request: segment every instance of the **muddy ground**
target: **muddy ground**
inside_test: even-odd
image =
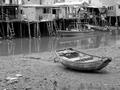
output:
[[[54,52],[47,52],[30,54],[10,56],[6,56],[0,57],[0,90],[120,90],[120,46],[118,43],[118,45],[102,47],[94,49],[80,50],[87,53],[101,56],[105,56],[112,57],[113,60],[112,61],[107,67],[97,72],[85,72],[70,70],[66,68],[61,64],[58,62],[54,62],[54,58],[56,57]],[[9,79],[12,78],[14,79]]]

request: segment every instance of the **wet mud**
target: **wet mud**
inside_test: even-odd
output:
[[[79,37],[53,38],[44,38],[42,42],[42,39],[32,39],[31,41],[28,39],[23,39],[23,42],[20,38],[20,43],[19,40],[7,41],[1,41],[0,46],[0,50],[1,48],[2,52],[0,52],[0,90],[119,90],[120,88],[120,40],[120,36],[109,33],[105,34],[101,33],[100,34],[84,35]],[[76,49],[84,52],[90,54],[102,56],[112,57],[112,61],[108,66],[101,70],[97,72],[86,72],[71,70],[66,68],[60,63],[57,60],[55,61],[56,56],[54,51],[57,49],[65,48],[68,47],[72,47]],[[12,47],[8,48],[9,47],[5,45],[12,42]],[[29,42],[30,44],[27,43]]]

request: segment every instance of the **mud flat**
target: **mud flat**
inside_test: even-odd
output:
[[[93,54],[103,56],[108,56],[113,58],[113,60],[107,67],[102,70],[98,72],[83,72],[66,69],[65,67],[58,62],[54,62],[54,58],[56,57],[54,52],[47,52],[30,54],[11,56],[6,56],[0,57],[0,90],[120,90],[120,45],[118,44],[117,46],[117,44],[113,46],[102,47],[94,49],[80,50],[91,54]]]

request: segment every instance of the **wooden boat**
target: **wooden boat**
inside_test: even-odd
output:
[[[80,30],[76,29],[73,29],[69,30],[58,30],[57,33],[58,33],[62,36],[80,36],[80,33],[86,33],[93,32],[93,30]]]
[[[103,26],[105,27],[100,26],[88,25],[86,23],[87,28],[88,26],[89,28],[95,30],[93,31],[98,31],[107,32],[111,31],[108,26]]]
[[[111,61],[113,59],[106,57],[102,57],[91,55],[78,51],[75,50],[71,48],[66,48],[68,49],[58,50],[57,49],[56,54],[62,64],[68,68],[79,70],[88,71],[95,71],[100,70],[107,66]]]

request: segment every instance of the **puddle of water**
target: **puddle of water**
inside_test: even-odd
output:
[[[23,54],[37,53],[41,52],[50,51],[57,49],[59,49],[69,47],[77,47],[83,49],[97,48],[106,46],[110,46],[116,44],[120,44],[120,36],[119,32],[114,32],[110,33],[106,32],[92,32],[94,33],[90,33],[80,34],[80,36],[72,37],[60,37],[62,38],[49,37],[35,38],[31,39],[25,38],[19,39],[15,39],[11,41],[9,40],[1,40],[0,43],[0,56],[16,55]]]

